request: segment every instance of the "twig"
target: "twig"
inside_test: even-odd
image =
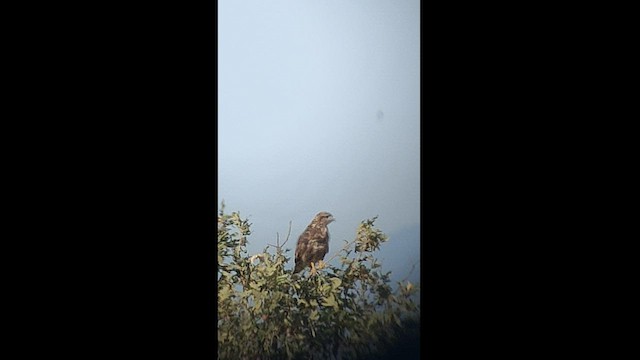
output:
[[[352,244],[355,243],[356,239],[355,239],[348,243],[335,253],[330,259],[325,262],[328,263],[332,260],[343,250],[347,248]]]
[[[288,233],[286,239],[282,245],[283,247],[289,239],[291,231],[291,227],[292,221],[289,222],[289,226]]]
[[[274,245],[269,243],[266,244],[269,246],[275,247],[279,249],[280,245],[279,247],[279,234],[277,231],[276,235],[277,237],[276,241],[277,239],[276,244],[278,245]]]
[[[409,273],[405,278],[401,280],[401,283],[407,280],[414,270],[415,269],[415,265],[421,260],[417,260],[412,266],[412,267]]]
[[[279,234],[277,231],[276,236],[276,245],[275,245],[268,243],[266,244],[268,245],[277,248],[278,251],[282,251],[281,250],[289,239],[289,238],[291,231],[291,221],[289,222],[289,226],[288,233],[286,239],[281,246],[279,243]]]

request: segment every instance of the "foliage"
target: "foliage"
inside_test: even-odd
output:
[[[293,275],[285,266],[292,258],[286,255],[291,249],[283,249],[284,243],[266,247],[262,253],[249,256],[246,251],[247,237],[250,233],[250,224],[236,212],[225,214],[223,204],[218,217],[218,359],[347,359],[374,358],[390,351],[399,338],[407,336],[407,329],[413,329],[413,339],[419,326],[419,308],[410,297],[419,290],[413,283],[400,281],[394,290],[389,284],[390,272],[381,273],[381,264],[371,255],[388,237],[374,227],[375,218],[363,221],[356,230],[356,237],[332,257],[325,260],[327,265],[311,277],[308,270]],[[339,258],[339,266],[331,265],[330,260]]]

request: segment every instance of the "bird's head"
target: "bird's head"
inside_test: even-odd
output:
[[[335,219],[332,214],[323,211],[323,212],[318,213],[315,218],[320,222],[326,225],[334,221],[335,221]]]

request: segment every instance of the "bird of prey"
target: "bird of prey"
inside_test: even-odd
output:
[[[316,267],[321,268],[324,266],[323,259],[328,252],[329,246],[329,234],[327,225],[335,220],[331,214],[323,211],[318,213],[300,236],[297,243],[295,253],[295,267],[293,273],[297,273],[302,270],[307,266],[310,266],[312,275],[316,274]]]

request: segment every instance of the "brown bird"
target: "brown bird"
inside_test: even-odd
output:
[[[321,269],[324,265],[323,260],[324,256],[328,253],[329,247],[329,234],[327,225],[335,220],[331,214],[325,211],[318,213],[300,236],[297,243],[295,253],[295,267],[293,273],[297,273],[302,270],[307,266],[310,266],[312,276],[316,273],[316,262],[317,268]]]

